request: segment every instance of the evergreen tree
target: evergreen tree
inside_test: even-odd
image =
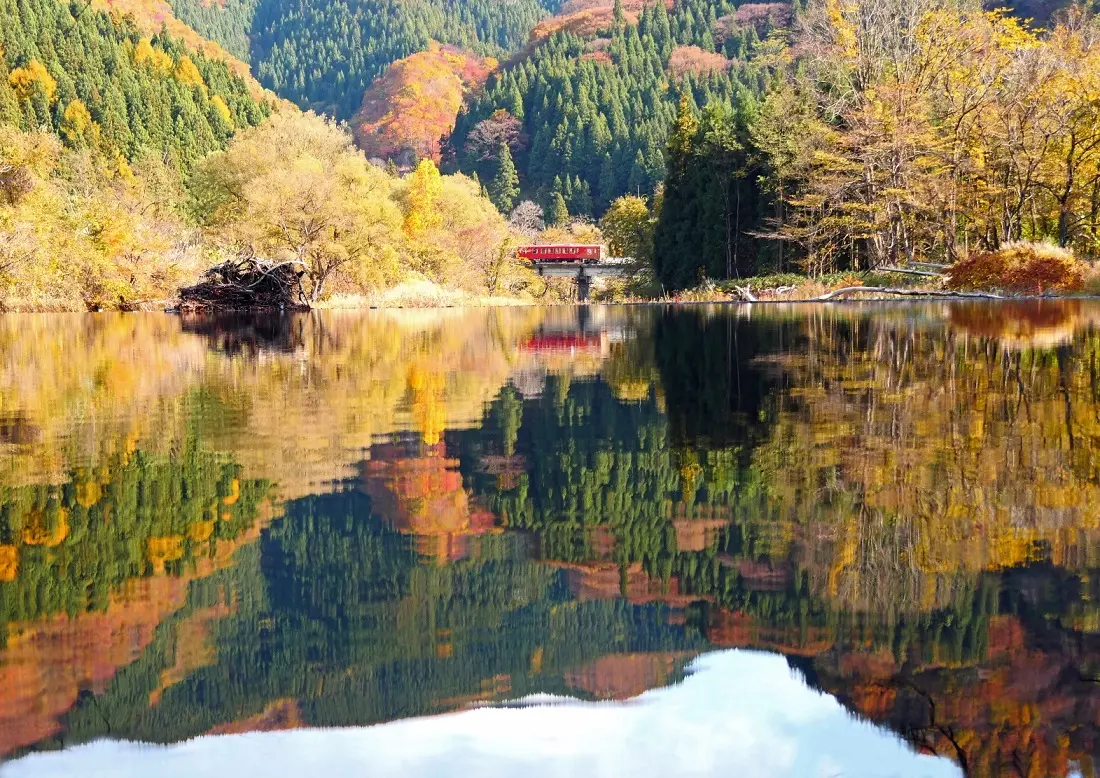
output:
[[[509,147],[506,143],[502,142],[499,147],[497,157],[497,172],[490,185],[489,190],[490,198],[500,211],[506,213],[510,211],[520,193],[518,176]]]
[[[569,213],[564,196],[560,191],[554,191],[551,196],[549,207],[546,211],[547,222],[552,225],[557,226],[565,226],[569,221]]]

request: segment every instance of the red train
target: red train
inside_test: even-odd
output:
[[[549,262],[564,262],[585,264],[598,262],[606,257],[603,245],[587,244],[556,244],[554,245],[538,245],[522,246],[516,249],[516,257],[530,261]]]

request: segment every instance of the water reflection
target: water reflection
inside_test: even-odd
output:
[[[915,760],[892,743],[951,759],[966,775],[1091,775],[1100,750],[1100,492],[1100,386],[1097,375],[1100,306],[1076,300],[1002,305],[573,308],[316,315],[255,320],[120,316],[0,318],[0,453],[0,754],[9,759],[108,737],[170,744],[206,733],[376,724],[542,693],[622,700],[680,680],[689,660],[713,648],[766,649],[787,673],[769,675],[773,696],[791,684],[788,663],[804,678],[784,717],[826,704],[840,730],[865,733],[831,752],[802,729],[785,729],[801,775],[835,757],[844,771],[877,764],[896,774],[943,774],[939,763]],[[707,733],[747,715],[744,739],[769,735],[746,700],[689,696],[707,683],[690,680],[657,695]],[[99,747],[67,751],[61,764],[94,767],[96,759],[144,753]],[[621,741],[583,751],[594,765],[617,766]],[[743,652],[727,672],[729,684],[749,684]],[[330,741],[367,744],[394,725]],[[669,772],[688,772],[687,763],[654,760]],[[196,754],[231,748],[216,739]],[[11,770],[55,763],[16,760]]]
[[[735,651],[704,656],[693,665],[693,671],[680,685],[644,692],[629,704],[586,704],[559,698],[531,698],[522,706],[483,708],[433,718],[408,720],[360,730],[304,730],[292,733],[270,733],[246,739],[203,738],[166,749],[102,742],[59,755],[33,757],[13,767],[10,775],[43,778],[79,774],[91,778],[155,775],[166,777],[220,774],[251,776],[306,774],[409,777],[451,775],[508,776],[632,776],[662,778],[667,775],[764,778],[841,775],[880,775],[887,764],[891,775],[930,778],[960,774],[950,761],[910,753],[900,740],[865,722],[854,720],[835,699],[809,689],[778,655]]]

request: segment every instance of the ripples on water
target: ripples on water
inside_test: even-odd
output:
[[[1100,748],[1100,305],[1069,300],[1010,304],[577,308],[334,314],[294,317],[195,319],[156,315],[0,317],[0,757],[3,775],[196,775],[214,763],[243,775],[316,769],[335,775],[596,774],[605,775],[1093,775]],[[538,695],[628,703],[465,710]],[[179,745],[166,750],[92,741],[106,738]],[[254,739],[209,736],[262,730],[295,730]]]

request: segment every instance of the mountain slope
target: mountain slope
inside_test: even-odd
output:
[[[252,64],[261,83],[304,108],[314,108],[347,120],[357,109],[365,89],[393,62],[429,48],[431,41],[459,46],[482,56],[501,57],[521,47],[534,25],[557,7],[554,0],[517,0],[505,4],[492,0],[468,0],[461,3],[439,0],[266,0],[257,7],[251,39]]]
[[[90,147],[133,160],[149,150],[174,158],[184,169],[208,152],[221,148],[237,128],[257,124],[272,110],[270,105],[255,98],[255,83],[236,72],[244,63],[234,65],[190,48],[184,40],[170,35],[143,35],[142,25],[152,27],[160,14],[145,14],[139,24],[136,17],[85,11],[51,0],[0,0],[0,120],[31,130],[45,127],[53,129],[71,148]],[[171,16],[160,16],[163,27],[185,28]],[[154,6],[137,4],[147,12]]]
[[[637,12],[623,7],[621,21],[615,22],[616,10],[599,7],[569,7],[572,13],[536,28],[534,36],[546,38],[534,45],[529,55],[496,74],[459,120],[451,140],[461,167],[489,181],[496,175],[497,158],[478,145],[485,122],[498,122],[501,110],[522,123],[522,132],[512,149],[528,193],[546,200],[560,192],[572,214],[600,215],[611,200],[625,193],[650,194],[665,175],[664,146],[682,94],[699,107],[713,100],[740,103],[761,92],[766,73],[752,59],[759,40],[755,27],[735,25],[723,35],[719,23],[737,10],[728,0],[682,0],[670,11],[662,4],[647,5]]]
[[[262,89],[257,81],[253,79],[247,61],[247,51],[243,58],[238,51],[230,52],[215,39],[200,33],[176,16],[171,5],[165,0],[92,0],[91,7],[108,13],[115,17],[129,17],[140,31],[149,36],[155,36],[166,30],[172,37],[180,40],[191,51],[200,53],[213,60],[224,62],[234,74],[248,82],[253,94],[259,98],[262,94]]]
[[[248,62],[250,58],[250,38],[257,0],[171,0],[172,9],[180,20],[188,25],[204,38],[218,43],[233,55],[243,61]]]

